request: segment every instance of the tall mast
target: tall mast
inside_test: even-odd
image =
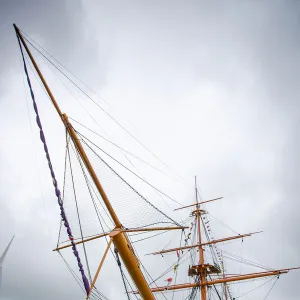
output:
[[[206,276],[204,266],[204,252],[202,244],[201,233],[201,212],[199,208],[198,195],[197,184],[196,179],[196,175],[195,177],[195,191],[196,197],[197,209],[196,214],[198,231],[199,257],[200,273],[200,277],[201,291],[200,295],[201,295],[200,299],[202,300],[206,300],[206,287],[207,286],[203,285],[206,279]]]
[[[130,275],[143,299],[149,300],[153,300],[155,299],[149,286],[140,268],[140,262],[135,254],[132,246],[126,233],[122,231],[123,227],[110,202],[106,194],[88,157],[85,152],[83,147],[72,125],[69,121],[67,115],[62,113],[47,83],[42,74],[29,49],[18,27],[14,23],[14,27],[17,35],[24,47],[47,92],[56,110],[62,121],[74,144],[91,177],[97,189],[100,194],[107,209],[117,229],[121,230],[114,236],[113,240],[114,244],[118,251]]]

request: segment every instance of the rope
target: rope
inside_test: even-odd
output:
[[[241,295],[234,298],[235,299],[241,298],[242,297],[254,291],[255,290],[256,290],[265,285],[274,279],[275,278],[271,278],[271,279],[255,288]]]
[[[25,59],[19,36],[17,34],[17,37],[21,53],[25,72],[27,79],[28,84],[30,91],[34,109],[36,114],[36,121],[40,131],[40,138],[43,144],[51,175],[53,182],[54,187],[61,213],[62,220],[64,221],[64,226],[66,227],[68,235],[72,245],[73,252],[77,260],[79,269],[81,273],[85,289],[88,295],[90,288],[89,283],[87,279],[81,262],[80,257],[75,244],[73,240],[72,232],[67,219],[63,205],[63,202],[61,197],[61,193],[58,187],[58,185],[53,168],[51,161],[45,136],[43,130],[42,125],[39,114],[37,105],[35,100],[35,96],[32,87],[25,60]]]
[[[76,209],[78,220],[80,231],[81,236],[81,240],[83,243],[83,248],[85,257],[86,265],[87,267],[90,280],[91,283],[92,281],[91,274],[89,264],[88,262],[86,249],[84,241],[82,226],[80,217],[78,204],[77,197],[74,180],[72,164],[71,163],[70,153],[69,151],[69,147],[67,144],[67,151],[69,162],[70,171],[71,175],[72,185]]]
[[[66,145],[65,156],[64,167],[64,171],[63,188],[63,200],[65,197],[65,192],[66,176],[67,159],[67,149],[69,141],[67,133],[67,130],[66,133]],[[59,232],[57,242],[57,247],[59,246],[60,236],[61,236],[62,224],[62,220],[61,218]]]
[[[85,140],[82,140],[83,143],[100,159],[105,165],[129,187],[137,194],[147,203],[153,208],[157,211],[161,213],[163,215],[168,219],[178,226],[180,226],[180,224],[179,224],[156,207],[143,196],[135,189],[122,177],[105,161],[101,158],[97,152],[87,144]],[[133,174],[139,178],[150,186],[154,188],[159,192],[166,196],[172,200],[178,203],[177,201],[168,196],[164,193],[143,179],[125,166],[121,163],[115,159],[96,145],[90,141],[86,138],[89,142],[90,142],[96,147],[105,153],[111,158]],[[82,137],[83,137],[80,133],[76,132]]]
[[[119,257],[117,248],[114,249],[114,250],[117,263],[119,267],[122,278],[122,279],[124,286],[127,296],[128,300],[130,300],[130,298],[129,294],[125,280],[124,276],[125,277],[123,270],[122,271],[122,267],[121,262]]]
[[[267,298],[271,292],[277,282],[279,278],[279,277],[278,275],[277,280],[275,280],[271,288],[263,300],[267,299]]]
[[[91,141],[86,137],[77,131],[76,132],[77,134],[83,138],[83,143],[96,155],[104,162],[101,158],[90,145],[88,145],[86,141],[87,141],[93,145],[95,147],[104,153],[109,157],[120,165],[135,176],[148,185],[154,189],[158,192],[165,196],[177,204],[182,206],[183,205],[168,195],[151,184],[147,181],[131,170],[123,164],[109,154]],[[123,181],[125,180],[121,178]],[[174,222],[176,223],[175,220]]]

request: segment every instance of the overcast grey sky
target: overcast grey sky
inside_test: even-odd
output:
[[[0,139],[0,253],[13,235],[17,234],[4,265],[3,286],[3,299],[84,299],[62,262],[52,250],[56,241],[59,212],[35,124],[30,125],[20,63],[20,55],[12,25],[14,22],[110,103],[116,116],[162,159],[192,184],[195,173],[204,199],[225,196],[225,201],[211,206],[211,213],[240,233],[264,229],[263,234],[246,241],[244,255],[273,268],[300,266],[300,233],[298,217],[300,212],[299,152],[300,148],[299,131],[300,58],[298,53],[300,40],[300,1],[252,0],[226,1],[70,1],[2,0],[0,4],[0,31],[1,45],[0,68]],[[42,97],[37,97],[54,163],[60,180],[63,170],[63,130],[50,104]],[[281,277],[269,298],[275,300],[295,300],[299,298],[297,287],[300,277],[300,272],[296,271]],[[190,204],[192,192],[191,188],[152,176],[148,179],[183,203]],[[143,155],[154,162],[153,158],[122,136],[124,132],[117,131],[99,111],[97,117],[102,128],[118,142],[127,144],[131,151]],[[72,99],[66,97],[58,87],[52,86],[64,111],[76,115],[84,121],[86,117],[78,113]],[[108,286],[107,295],[116,300],[119,294]],[[31,119],[33,115],[29,106]]]

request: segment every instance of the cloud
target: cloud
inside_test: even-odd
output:
[[[47,167],[29,105],[32,129],[28,123],[28,116],[19,64],[19,55],[12,27],[13,21],[81,78],[107,99],[117,110],[110,110],[169,165],[187,178],[188,186],[179,184],[138,165],[149,180],[186,204],[192,201],[193,174],[197,175],[203,198],[225,196],[224,200],[210,206],[211,213],[241,233],[263,228],[264,233],[244,241],[244,256],[275,268],[299,266],[298,219],[299,206],[298,201],[299,140],[298,135],[299,106],[297,98],[299,94],[299,36],[299,4],[294,1],[267,1],[197,2],[147,3],[56,1],[46,3],[38,1],[2,1],[0,35],[2,39],[0,103],[1,125],[1,210],[0,246],[4,248],[11,235],[16,233],[16,239],[6,261],[4,273],[4,296],[8,299],[47,299],[82,298],[66,269],[51,250],[55,244],[59,216]],[[62,178],[64,150],[64,133],[52,108],[35,82],[34,85],[52,157],[60,183]],[[115,126],[100,110],[81,96],[80,100],[112,139],[156,165],[156,160]],[[65,92],[40,58],[37,58],[64,110],[79,121],[90,122],[71,95]],[[299,277],[299,271],[281,277],[270,297],[276,299],[294,300],[298,296],[294,287]],[[139,185],[157,206],[164,205],[157,195]],[[106,272],[114,279],[113,261],[109,261]],[[147,262],[154,273],[160,259]],[[146,246],[138,248],[142,254],[150,251]],[[122,282],[118,282],[120,297],[123,293]],[[109,294],[115,292],[108,285],[104,290]],[[91,122],[93,128],[101,129]]]

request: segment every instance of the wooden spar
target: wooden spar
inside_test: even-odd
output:
[[[227,277],[209,281],[202,283],[192,283],[173,285],[166,286],[162,287],[152,288],[152,292],[160,292],[168,290],[177,290],[191,288],[197,287],[202,285],[209,286],[216,284],[220,284],[224,283],[240,281],[257,278],[272,276],[274,276],[282,274],[287,273],[291,270],[298,269],[300,269],[300,267],[296,268],[293,268],[277,270],[258,273],[242,274],[244,275],[237,276]],[[138,292],[134,290],[133,294],[138,294]]]
[[[113,237],[111,237],[106,249],[100,263],[93,280],[91,285],[90,290],[88,294],[86,299],[90,299],[89,298],[94,287],[96,282],[101,269],[107,254],[110,248],[111,244],[113,240]]]
[[[74,129],[73,128],[66,115],[62,113],[47,83],[42,74],[29,49],[18,27],[14,23],[14,27],[17,35],[25,49],[47,92],[56,110],[62,121],[74,144],[91,177],[97,189],[100,194],[107,209],[111,217],[115,224],[116,228],[122,229],[122,225],[115,212],[94,170]],[[140,268],[140,264],[138,259],[134,252],[133,248],[125,232],[121,232],[115,236],[113,241],[115,246],[118,250],[123,262],[136,286],[143,298],[147,300],[154,300],[154,297],[150,288]]]
[[[185,229],[190,227],[182,226],[184,227],[161,227],[147,228],[131,229],[125,230],[115,229],[112,231],[125,232],[136,232],[151,231],[168,230],[172,230]],[[100,234],[93,237],[76,242],[75,243],[76,245],[91,241],[108,235],[111,233],[103,233],[105,234]],[[62,246],[55,249],[52,251],[58,251],[63,249],[68,248],[72,246],[72,244],[67,244],[69,245]]]
[[[206,300],[206,286],[202,284],[206,281],[206,270],[204,267],[204,252],[202,244],[201,233],[201,227],[200,229],[201,223],[201,212],[199,211],[198,210],[196,214],[198,229],[197,227],[198,233],[198,238],[199,258],[199,263],[201,267],[200,272],[200,279],[201,289],[200,296],[200,300]],[[197,209],[199,210],[198,194],[196,177],[195,175],[195,193],[196,197]]]
[[[104,237],[108,235],[109,235],[109,233],[105,233],[105,234],[96,235],[96,236],[86,239],[76,242],[75,243],[76,245],[88,242],[93,240],[98,239],[102,237]],[[66,245],[59,247],[55,249],[52,250],[54,251],[59,251],[66,248],[72,247],[72,244],[67,244],[69,245]]]
[[[216,198],[214,199],[208,200],[201,202],[193,204],[186,206],[181,207],[176,209],[173,210],[175,211],[180,210],[185,208],[189,208],[190,207],[199,205],[215,201],[222,199],[224,198],[222,197],[218,197],[220,198]]]
[[[248,237],[254,234],[260,233],[261,231],[260,232],[256,232],[240,235],[229,237],[226,238],[209,241],[210,242],[201,243],[201,246],[205,246],[207,245],[214,244],[227,241],[241,238]],[[196,245],[193,245],[181,247],[169,249],[164,250],[148,254],[148,255],[152,254],[153,255],[162,254],[179,250],[183,250],[192,248],[199,247],[199,244],[194,244]]]

